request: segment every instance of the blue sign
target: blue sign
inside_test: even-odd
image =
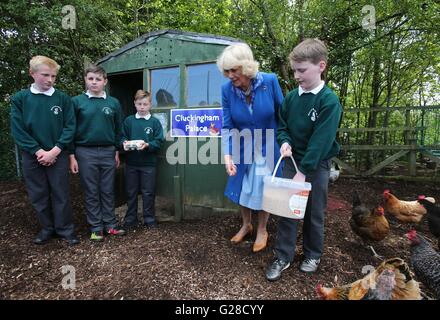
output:
[[[222,121],[222,108],[208,108],[204,109],[171,109],[171,137],[221,137]]]

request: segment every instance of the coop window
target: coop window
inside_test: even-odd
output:
[[[161,107],[168,106],[176,106],[179,104],[180,94],[180,72],[179,67],[172,67],[174,68],[155,69],[151,71],[151,89],[153,106]]]
[[[187,67],[187,106],[221,105],[221,85],[228,80],[219,71],[215,63],[208,63],[206,64],[191,65]]]

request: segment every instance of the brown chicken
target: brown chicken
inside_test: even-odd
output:
[[[384,207],[386,212],[394,216],[395,218],[404,223],[419,223],[424,215],[428,212],[427,211],[424,206],[420,204],[417,200],[411,201],[406,201],[400,200],[395,196],[388,190],[385,190],[383,194],[384,202]],[[424,197],[420,195],[419,199]],[[425,198],[429,200],[433,198]]]
[[[409,268],[407,264],[400,258],[392,258],[381,263],[378,267],[363,278],[350,284],[338,287],[328,288],[318,284],[316,290],[319,297],[325,300],[375,300],[379,299],[402,300],[420,300],[422,299],[418,282],[414,280]],[[387,276],[393,272],[393,277]]]
[[[384,211],[383,207],[379,206],[371,210],[366,207],[361,201],[357,192],[355,192],[353,196],[353,202],[352,215],[349,221],[351,227],[354,233],[361,237],[365,241],[379,241],[384,239],[389,234],[390,227],[388,222],[384,215]],[[381,258],[375,251],[373,247],[369,246],[376,258]]]
[[[389,224],[387,220],[384,215],[384,211],[383,207],[379,206],[364,214],[358,215],[357,216],[353,215],[350,220],[350,225],[353,231],[360,237],[365,240],[379,241],[384,239],[388,235],[390,228]]]

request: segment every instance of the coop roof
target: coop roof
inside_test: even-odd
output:
[[[123,54],[127,51],[139,46],[146,44],[151,41],[155,40],[156,38],[164,36],[173,39],[186,41],[212,44],[225,45],[230,45],[239,42],[244,42],[240,40],[235,38],[217,35],[200,33],[188,32],[181,31],[175,30],[160,30],[145,34],[138,38],[130,42],[121,48],[116,50],[104,57],[98,60],[96,64],[100,64],[108,60]]]

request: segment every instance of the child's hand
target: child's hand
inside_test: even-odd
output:
[[[35,155],[37,158],[41,156],[43,152],[46,152],[42,149],[39,149],[36,153],[35,151]]]
[[[138,149],[139,150],[143,150],[148,148],[149,146],[150,145],[146,142],[143,142]]]
[[[38,161],[40,165],[48,166],[52,164],[48,162],[47,161],[45,157],[46,157],[46,151],[42,149],[40,149],[35,153],[37,161]]]
[[[119,168],[120,164],[119,153],[119,151],[116,151],[115,154],[115,158],[116,168]]]
[[[47,166],[53,165],[56,161],[57,160],[57,156],[59,153],[54,147],[53,149],[49,151],[45,151],[39,152],[39,154],[37,157],[38,162],[42,165]],[[56,148],[60,150],[57,146]]]
[[[291,157],[292,155],[292,149],[290,145],[286,142],[284,143],[283,143],[280,149],[280,153],[282,157]]]
[[[77,174],[79,171],[79,167],[76,159],[74,155],[72,153],[69,157],[69,167],[70,171],[74,174]]]
[[[128,141],[126,140],[124,141],[123,142],[123,149],[126,151],[130,150],[128,149],[127,146]]]
[[[231,155],[226,155],[224,156],[226,171],[229,176],[234,176],[237,172],[237,168],[235,164],[233,162]]]

